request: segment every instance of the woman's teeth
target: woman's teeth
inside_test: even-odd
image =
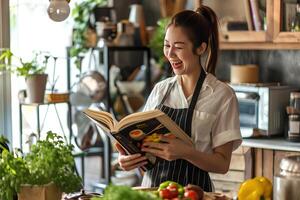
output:
[[[175,67],[177,67],[182,64],[182,61],[178,61],[176,62],[172,62],[172,65]]]

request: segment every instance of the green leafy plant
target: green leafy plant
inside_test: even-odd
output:
[[[9,141],[5,136],[1,135],[0,136],[0,156],[1,158],[1,153],[4,149],[9,150],[8,143],[9,145]]]
[[[46,64],[45,60],[41,65],[38,61],[38,56],[42,54],[40,52],[35,54],[34,58],[31,61],[25,62],[20,58],[16,56],[8,49],[6,49],[1,53],[0,58],[0,62],[3,64],[0,64],[0,70],[5,70],[10,71],[17,74],[19,76],[29,77],[29,76],[37,74],[44,74],[46,69]],[[11,60],[15,59],[17,63],[17,66],[15,67],[11,64]]]
[[[154,56],[160,65],[163,65],[164,61],[165,63],[165,58],[163,52],[164,39],[165,35],[165,31],[166,27],[169,22],[170,19],[168,18],[162,18],[158,20],[157,25],[157,26],[150,41],[149,42],[149,46],[151,49]]]
[[[13,195],[20,191],[20,187],[24,184],[35,185],[44,185],[50,183],[54,183],[63,192],[67,193],[77,191],[81,186],[81,178],[75,174],[75,164],[72,152],[73,146],[65,144],[61,136],[49,131],[45,140],[39,140],[36,145],[33,145],[30,152],[23,157],[19,156],[21,155],[11,153],[6,150],[2,151],[2,157],[0,157],[0,199],[4,200],[8,200],[12,199]]]
[[[71,57],[75,57],[75,63],[78,69],[80,66],[80,62],[79,55],[88,51],[88,48],[86,44],[87,38],[87,32],[86,32],[90,27],[90,16],[96,7],[103,6],[107,4],[107,0],[85,0],[80,3],[76,3],[74,8],[72,11],[72,16],[74,20],[73,32],[72,41],[72,46],[70,50],[70,53]]]

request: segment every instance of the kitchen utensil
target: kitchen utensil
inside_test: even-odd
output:
[[[300,157],[299,155],[295,155],[293,156],[289,156],[282,159],[280,163],[280,173],[274,176],[274,177],[273,200],[294,199],[299,199],[300,195],[300,189],[299,191],[300,182]]]

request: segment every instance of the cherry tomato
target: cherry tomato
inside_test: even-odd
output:
[[[184,197],[191,199],[189,200],[199,200],[199,197],[196,191],[192,190],[187,190],[186,192],[185,190]]]
[[[168,189],[171,191],[178,190],[177,184],[173,183],[171,183],[167,186],[167,190]]]
[[[163,199],[169,199],[173,198],[172,195],[171,191],[166,188],[159,191],[159,196]]]

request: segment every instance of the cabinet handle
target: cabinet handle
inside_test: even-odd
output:
[[[224,37],[225,40],[229,40],[229,35],[225,34]]]

